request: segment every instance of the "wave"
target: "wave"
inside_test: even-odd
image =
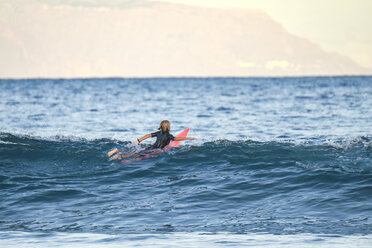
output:
[[[288,167],[317,170],[333,170],[354,173],[372,173],[372,138],[368,136],[359,136],[361,137],[330,140],[325,140],[319,144],[313,141],[300,142],[278,141],[254,141],[250,140],[238,141],[221,140],[211,141],[195,145],[184,145],[159,156],[142,162],[143,163],[156,163],[160,161],[167,163],[195,163],[200,164],[213,162],[217,164],[247,166],[252,169],[262,166],[269,166],[281,168]],[[113,164],[108,162],[106,153],[114,147],[118,147],[125,152],[130,153],[139,152],[147,147],[146,145],[138,146],[133,146],[130,141],[121,141],[110,139],[101,139],[91,140],[75,137],[62,137],[56,136],[52,139],[43,139],[31,136],[2,133],[0,137],[0,163],[7,164],[25,164],[29,166],[33,164],[41,165],[46,164],[52,167],[63,167],[88,165],[102,165]]]
[[[194,145],[184,145],[150,158],[131,163],[109,162],[106,154],[114,145],[126,150],[145,149],[133,146],[130,142],[109,139],[87,140],[75,138],[48,140],[2,133],[0,137],[0,187],[3,205],[8,207],[1,209],[0,230],[23,231],[99,232],[104,233],[124,232],[129,233],[188,232],[192,231],[209,232],[263,232],[283,234],[300,233],[317,233],[366,234],[371,233],[370,204],[372,165],[372,153],[371,138],[367,137],[324,142],[320,144],[270,141],[261,142],[249,140],[241,141],[217,140]]]

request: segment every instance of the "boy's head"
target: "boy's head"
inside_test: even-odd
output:
[[[169,132],[170,130],[170,122],[167,120],[163,120],[160,124],[158,129],[163,131],[164,132]]]

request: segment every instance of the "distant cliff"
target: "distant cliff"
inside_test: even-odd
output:
[[[367,70],[358,66],[348,58],[322,50],[318,45],[289,33],[279,24],[262,11],[254,10],[224,9],[211,9],[172,4],[154,3],[123,8],[113,7],[108,8],[31,4],[16,8],[9,4],[1,3],[0,30],[0,77],[95,77],[118,76],[122,77],[181,76],[260,76],[325,75],[366,74]]]

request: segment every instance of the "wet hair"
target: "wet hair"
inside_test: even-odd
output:
[[[158,130],[162,130],[164,132],[169,132],[170,130],[170,122],[167,120],[163,120],[160,124]]]

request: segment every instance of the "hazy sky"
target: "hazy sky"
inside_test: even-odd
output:
[[[0,77],[42,77],[147,76],[228,76],[323,75],[371,74],[372,69],[372,19],[369,14],[372,9],[372,0],[175,0],[0,0],[0,72]],[[158,2],[175,3],[164,4]]]
[[[323,48],[328,51],[333,51],[347,56],[351,58],[361,66],[372,67],[372,1],[370,0],[227,0],[159,0],[165,2],[179,3],[206,7],[262,9],[267,13],[275,20],[282,24],[289,32],[301,36],[317,43]]]
[[[280,23],[290,32],[294,34],[308,39],[318,44],[327,51],[334,52],[347,56],[362,66],[372,68],[372,20],[371,16],[372,6],[372,0],[112,0],[108,1],[94,0],[21,0],[1,1],[10,3],[14,4],[12,5],[30,3],[41,3],[55,5],[67,5],[91,7],[128,7],[146,2],[163,2],[178,3],[197,6],[219,8],[234,8],[261,9],[268,13],[272,18]]]

